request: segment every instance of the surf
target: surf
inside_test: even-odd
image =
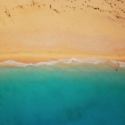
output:
[[[68,64],[66,65],[73,64],[77,65],[84,64],[95,64],[93,65],[102,64],[108,64],[113,65],[117,67],[121,67],[125,68],[125,63],[123,62],[118,61],[114,60],[105,59],[93,58],[84,58],[80,59],[76,58],[72,58],[68,59],[63,59],[55,60],[51,60],[47,62],[39,62],[34,64],[32,63],[26,63],[18,62],[13,60],[9,60],[2,62],[0,62],[0,66],[3,67],[20,67],[35,66],[41,66],[46,65],[50,66],[60,64]]]

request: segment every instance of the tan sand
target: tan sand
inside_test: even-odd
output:
[[[70,58],[74,57],[77,58],[94,57],[108,59],[112,59],[116,60],[125,61],[125,1],[115,0],[82,0],[84,1],[76,0],[33,0],[35,1],[27,0],[23,0],[19,1],[15,0],[5,0],[0,2],[0,62],[7,60],[13,60],[21,62],[30,62],[34,63],[42,61],[55,60],[62,58]]]

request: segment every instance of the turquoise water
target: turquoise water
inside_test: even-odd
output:
[[[83,65],[69,66],[48,66],[30,67],[14,68],[10,68],[0,67],[0,125],[125,125],[125,69],[120,68],[117,72],[114,67],[106,67],[102,68],[96,65],[89,65],[87,66]]]

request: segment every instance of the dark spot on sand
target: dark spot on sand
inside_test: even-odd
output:
[[[93,8],[96,9],[100,9],[98,8]]]
[[[59,11],[55,9],[52,9],[57,13],[59,13]]]

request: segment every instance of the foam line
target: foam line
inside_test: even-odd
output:
[[[0,66],[7,67],[5,66],[18,67],[35,66],[39,66],[46,65],[51,65],[49,66],[54,65],[59,63],[70,64],[75,64],[73,63],[78,64],[86,63],[91,64],[99,64],[109,62],[113,64],[117,65],[121,67],[125,67],[125,63],[123,62],[121,62],[113,60],[100,59],[96,58],[84,58],[80,59],[74,58],[70,58],[72,59],[60,59],[57,61],[42,62],[37,63],[35,64],[29,63],[25,63],[17,62],[13,60],[3,61],[5,62],[0,62]]]

